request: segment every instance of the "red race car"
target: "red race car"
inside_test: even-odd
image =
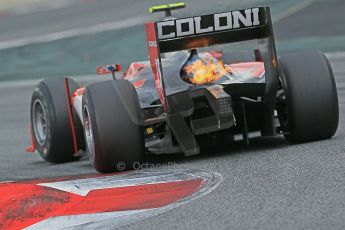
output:
[[[132,63],[122,77],[116,77],[115,73],[121,69],[119,65],[106,65],[96,69],[99,74],[113,74],[113,80],[93,83],[81,88],[73,79],[52,78],[41,81],[34,90],[31,103],[31,120],[32,146],[26,150],[32,151],[37,150],[45,161],[56,163],[71,161],[79,158],[83,152],[87,152],[92,163],[96,170],[103,173],[135,168],[135,164],[140,161],[145,153],[157,154],[182,152],[187,156],[198,154],[200,150],[198,142],[199,137],[213,136],[218,137],[226,135],[235,140],[242,140],[248,143],[251,136],[256,135],[265,136],[284,135],[289,142],[298,143],[331,138],[337,130],[339,113],[337,93],[332,69],[326,57],[318,52],[302,52],[289,54],[277,58],[269,7],[261,7],[183,18],[172,18],[171,10],[185,7],[183,3],[151,7],[150,12],[166,11],[166,19],[158,22],[147,22],[145,26],[149,60]]]

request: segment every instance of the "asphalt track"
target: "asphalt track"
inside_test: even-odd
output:
[[[282,137],[253,139],[248,147],[240,143],[230,146],[220,146],[212,142],[202,155],[186,158],[181,155],[153,156],[146,160],[154,164],[174,163],[173,169],[198,169],[209,170],[220,173],[223,177],[223,181],[215,191],[186,205],[130,225],[123,229],[344,229],[345,203],[345,118],[344,114],[345,104],[345,54],[340,53],[329,55],[335,72],[340,106],[340,117],[339,128],[335,136],[329,140],[297,145],[290,145]],[[42,161],[37,154],[26,154],[23,150],[30,141],[27,132],[30,96],[34,86],[29,82],[0,83],[0,181],[8,181],[44,177],[75,175],[94,172],[87,159],[67,164],[53,165]],[[278,46],[280,41],[297,39],[322,39],[325,44],[331,36],[338,41],[345,35],[344,26],[341,20],[345,3],[340,0],[317,1],[310,6],[275,23]],[[333,44],[329,51],[335,51],[334,47],[345,45],[339,43]],[[320,18],[317,28],[307,21],[314,22]]]

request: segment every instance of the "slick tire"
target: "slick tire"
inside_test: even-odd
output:
[[[134,164],[138,164],[141,160],[144,153],[144,133],[143,128],[140,124],[141,120],[141,112],[138,97],[136,91],[130,82],[126,80],[111,80],[92,84],[85,88],[83,99],[83,117],[85,138],[90,160],[95,169],[101,173],[106,173],[129,170],[135,168]]]
[[[281,124],[285,124],[284,130],[286,139],[292,143],[299,143],[319,140],[331,138],[335,133],[338,127],[339,115],[339,109],[337,91],[333,72],[330,64],[327,58],[321,52],[300,52],[284,55],[279,60],[280,74],[280,78],[285,97],[285,104],[284,109],[277,110],[280,118]]]
[[[74,147],[67,98],[64,79],[60,78],[42,80],[36,87],[33,92],[31,100],[31,129],[36,147],[40,155],[45,161],[53,163],[62,163],[76,160],[81,157],[74,157]],[[73,110],[75,129],[77,140],[77,145],[79,150],[85,149],[85,145],[82,124],[75,111]],[[70,91],[70,96],[79,86],[73,79],[68,79]]]

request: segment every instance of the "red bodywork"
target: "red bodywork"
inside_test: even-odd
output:
[[[34,135],[31,125],[29,126],[29,130],[31,141],[31,145],[25,148],[25,151],[31,153],[33,153],[36,149],[36,147]]]
[[[158,43],[156,33],[156,27],[154,22],[150,22],[146,23],[146,31],[148,50],[149,54],[149,58],[155,81],[155,85],[158,91],[158,94],[161,102],[163,106],[164,111],[167,111],[167,103],[165,91],[164,86],[164,81],[162,75],[162,68],[160,56],[158,48]]]
[[[65,85],[66,95],[67,102],[69,113],[69,117],[71,129],[73,141],[74,150],[74,154],[76,155],[78,151],[77,141],[76,136],[74,120],[73,115],[73,107],[71,99],[70,92],[69,83],[67,78],[65,78],[64,81]]]

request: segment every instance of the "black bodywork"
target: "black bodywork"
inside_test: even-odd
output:
[[[148,35],[148,45],[155,43],[158,54],[157,68],[161,77],[166,106],[165,108],[159,96],[159,90],[155,84],[155,68],[151,69],[153,62],[143,62],[134,77],[125,74],[124,78],[134,83],[144,79],[144,83],[136,88],[142,110],[143,118],[139,123],[145,127],[145,140],[146,146],[152,153],[162,153],[183,152],[186,156],[200,153],[199,145],[196,140],[196,135],[211,134],[226,130],[230,136],[240,134],[245,142],[249,144],[249,133],[258,132],[263,136],[271,136],[276,134],[279,129],[279,124],[275,115],[275,99],[278,82],[278,69],[276,52],[269,7],[257,8],[260,24],[255,26],[247,27],[241,23],[240,28],[192,35],[175,38],[150,40]],[[256,81],[246,80],[221,82],[221,81],[200,85],[189,84],[181,79],[181,69],[188,58],[189,53],[182,51],[229,43],[239,42],[248,40],[257,41],[257,48],[252,52],[253,60],[264,64],[265,72],[264,80]],[[202,18],[202,28],[211,27],[213,15],[207,15]],[[175,27],[165,27],[165,33],[170,34]],[[153,23],[156,34],[158,23]],[[245,9],[239,12],[246,16]],[[147,30],[147,34],[153,32]]]

